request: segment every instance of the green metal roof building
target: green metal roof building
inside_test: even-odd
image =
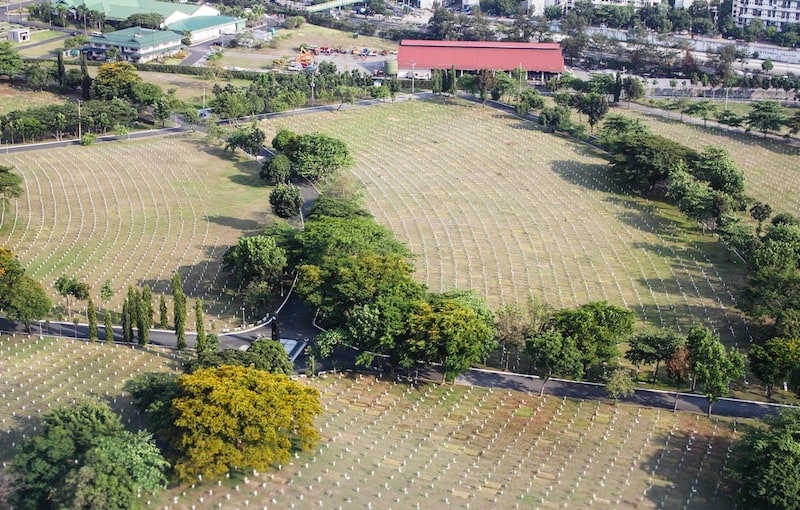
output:
[[[139,27],[134,27],[126,29],[107,33],[101,36],[91,37],[88,44],[81,49],[91,60],[104,60],[108,58],[108,51],[113,48],[117,51],[119,59],[132,62],[146,62],[161,57],[171,55],[178,52],[182,45],[181,40],[183,36],[173,31],[152,30]]]
[[[183,19],[166,25],[168,29],[181,34],[187,34],[193,44],[217,38],[222,35],[238,33],[246,28],[246,19],[242,18],[236,18],[225,16],[198,16]]]

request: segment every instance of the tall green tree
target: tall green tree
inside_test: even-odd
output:
[[[494,71],[483,69],[479,71],[477,79],[479,94],[482,102],[485,106],[486,101],[489,97],[489,93],[495,88],[497,81]]]
[[[552,328],[563,336],[574,338],[581,354],[581,361],[585,372],[590,366],[612,361],[618,354],[618,344],[626,339],[632,333],[635,316],[631,310],[601,301],[585,304],[573,309],[562,309],[555,313],[552,323]]]
[[[625,368],[616,368],[611,372],[606,381],[605,388],[608,395],[612,400],[615,405],[620,398],[625,398],[634,394],[635,386],[630,374]]]
[[[132,97],[132,88],[134,84],[141,83],[142,79],[134,65],[128,62],[110,62],[101,65],[98,69],[92,85],[92,92],[94,97],[105,99],[111,99],[115,98],[126,99]]]
[[[321,134],[306,134],[298,137],[293,145],[293,151],[289,156],[298,174],[312,180],[318,180],[332,174],[337,170],[351,165],[353,160],[346,145],[342,140]]]
[[[162,293],[159,297],[159,324],[162,329],[168,328],[169,324],[168,311],[165,299]]]
[[[91,99],[91,95],[93,80],[89,74],[88,69],[88,64],[86,54],[82,53],[80,61],[81,83],[81,89],[83,100],[87,100]]]
[[[721,397],[728,394],[730,383],[734,380],[744,376],[744,357],[734,349],[726,349],[717,337],[705,328],[695,327],[690,330],[687,340],[693,373],[697,384],[701,386],[708,401],[708,416],[711,416],[713,404]]]
[[[24,68],[24,63],[22,58],[16,48],[8,41],[0,41],[0,75],[6,75],[10,77],[13,77],[19,74]]]
[[[772,416],[764,419],[766,427],[748,427],[737,446],[738,454],[735,458],[734,471],[739,488],[739,498],[743,508],[797,510],[800,506],[800,412],[796,409],[783,409],[778,416]]]
[[[652,331],[644,331],[633,335],[629,341],[629,347],[624,357],[633,363],[637,368],[641,363],[654,365],[653,384],[655,384],[657,380],[659,364],[668,362],[674,355],[677,349],[685,344],[686,339],[676,331],[671,329],[663,329]]]
[[[542,384],[540,390],[540,396],[544,395],[545,386],[553,375],[575,379],[579,379],[583,374],[583,367],[581,361],[581,354],[574,339],[570,337],[563,337],[559,331],[547,331],[545,332],[538,332],[525,340],[525,352],[530,358],[534,366],[542,375]]]
[[[65,87],[66,81],[66,70],[63,57],[63,52],[59,51],[57,53],[56,73],[58,84],[61,88]]]
[[[749,128],[754,129],[762,133],[765,139],[769,131],[777,131],[784,125],[786,118],[783,112],[783,107],[776,101],[756,101],[752,104],[751,111],[747,117],[747,124]]]
[[[278,283],[287,265],[287,257],[286,250],[279,246],[275,238],[268,235],[256,235],[258,236],[240,237],[235,245],[228,249],[223,258],[223,263],[226,268],[232,271],[239,280],[245,282],[254,280],[267,282],[271,285]]]
[[[753,345],[748,354],[751,372],[764,383],[767,397],[771,397],[776,383],[788,380],[790,371],[800,365],[800,340],[793,338],[773,338],[766,341],[764,345]]]
[[[5,304],[4,308],[11,319],[22,322],[26,327],[27,331],[30,333],[30,326],[33,321],[40,320],[47,316],[50,312],[52,307],[51,301],[41,284],[26,275],[22,275],[14,284]]]
[[[98,335],[97,316],[93,301],[89,296],[87,306],[88,330],[88,336],[90,341],[94,342],[98,341]]]
[[[183,290],[179,273],[175,273],[172,278],[173,310],[174,328],[177,338],[177,349],[181,350],[187,347],[185,332],[187,312],[186,307],[186,297]]]
[[[14,173],[12,173],[13,167],[5,166],[0,165],[0,202],[4,202],[7,204],[9,199],[22,196],[23,190],[23,180],[21,176]]]
[[[104,311],[104,338],[105,342],[109,342],[114,340],[113,327],[112,316],[110,311],[106,308]]]
[[[88,299],[90,294],[90,288],[88,284],[79,281],[74,277],[68,278],[64,276],[60,276],[55,282],[55,286],[58,293],[66,298],[67,304],[68,316],[72,319],[71,301],[70,298],[74,298],[82,301]]]
[[[275,215],[281,218],[290,218],[298,215],[303,202],[303,198],[299,187],[289,183],[278,183],[268,197],[272,211]]]
[[[203,301],[199,298],[195,300],[195,319],[196,341],[196,345],[195,350],[199,353],[205,352],[207,348],[204,318],[203,313]]]
[[[121,319],[122,333],[123,342],[128,343],[133,343],[133,322],[131,313],[130,308],[132,306],[127,297],[123,302]]]

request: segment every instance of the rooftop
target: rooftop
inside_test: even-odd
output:
[[[90,38],[90,44],[101,44],[117,46],[123,46],[137,49],[149,47],[161,44],[172,43],[180,44],[182,36],[172,31],[166,31],[147,29],[139,27],[132,27],[130,28],[106,33],[102,36]]]
[[[165,2],[154,0],[58,0],[57,4],[62,4],[70,8],[76,8],[81,5],[85,5],[88,9],[103,12],[107,19],[123,20],[134,14],[141,14],[152,13],[159,14],[166,18],[176,12],[180,12],[189,16],[191,16],[203,6],[195,4]]]
[[[167,29],[181,33],[188,31],[191,32],[207,29],[238,22],[244,22],[244,19],[225,16],[195,16],[197,17],[186,18],[169,24]]]
[[[509,71],[521,67],[528,71],[563,73],[565,69],[562,51],[559,43],[528,43],[512,42],[402,40],[400,45],[398,56],[398,64],[400,68],[409,69],[413,67],[421,69],[448,69],[452,67],[461,70],[477,70],[484,69]]]

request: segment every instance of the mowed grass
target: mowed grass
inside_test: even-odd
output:
[[[143,348],[110,344],[91,343],[75,340],[18,336],[14,337],[0,336],[0,433],[4,439],[0,443],[0,463],[8,462],[14,454],[15,448],[24,437],[32,434],[40,418],[51,409],[71,404],[78,398],[92,396],[106,402],[122,416],[123,423],[133,431],[146,426],[137,415],[124,391],[124,382],[138,374],[148,372],[179,371],[182,357],[173,350],[151,347]]]
[[[32,277],[43,283],[62,311],[67,303],[55,292],[54,282],[60,275],[73,276],[90,284],[95,302],[100,307],[99,290],[104,281],[111,280],[115,295],[110,304],[113,311],[120,312],[127,286],[149,284],[156,294],[168,293],[171,275],[176,271],[180,273],[185,291],[190,298],[203,298],[207,315],[218,318],[218,328],[232,327],[239,323],[232,316],[241,317],[235,296],[237,289],[228,286],[228,274],[221,269],[222,254],[242,234],[255,232],[272,218],[267,202],[268,188],[262,186],[258,177],[259,165],[252,161],[229,156],[209,146],[199,137],[157,137],[143,141],[105,143],[87,147],[71,147],[0,156],[0,164],[13,166],[24,179],[25,195],[6,206],[0,205],[0,244],[18,255]],[[77,307],[82,315],[86,302]]]
[[[65,97],[46,91],[33,91],[12,85],[6,81],[0,84],[0,116],[16,110],[24,110],[31,107],[44,106],[54,104],[60,104],[65,102]]]
[[[532,296],[558,307],[576,306],[596,299],[631,307],[643,322],[655,326],[674,326],[685,333],[690,325],[699,324],[714,328],[729,344],[746,343],[750,337],[740,313],[734,307],[734,290],[741,282],[741,268],[732,264],[711,236],[702,237],[671,207],[616,193],[606,177],[603,156],[582,145],[542,132],[512,116],[468,103],[445,104],[434,101],[411,101],[396,104],[274,119],[261,124],[270,137],[283,126],[301,133],[319,131],[343,138],[351,149],[356,163],[351,171],[365,185],[367,206],[379,222],[391,228],[416,256],[417,278],[435,291],[470,288],[487,298],[492,309],[511,303],[523,304]]]
[[[707,127],[682,123],[676,118],[672,120],[650,115],[645,115],[625,109],[619,109],[618,113],[637,116],[644,119],[654,132],[698,150],[708,146],[722,147],[728,150],[739,168],[744,172],[747,195],[770,204],[775,212],[787,212],[800,216],[800,203],[797,199],[800,189],[800,145],[766,139],[757,133],[746,133],[741,129],[731,130],[715,127]]]
[[[709,420],[702,416],[622,405],[534,396],[521,392],[473,387],[428,385],[414,386],[378,381],[371,377],[334,375],[304,381],[320,390],[324,411],[317,421],[323,438],[316,450],[295,456],[290,462],[265,473],[249,472],[216,483],[174,488],[152,503],[150,508],[187,510],[193,508],[356,508],[361,509],[444,508],[477,509],[548,508],[734,508],[735,491],[721,477],[734,456],[729,453],[737,435],[733,421]]]

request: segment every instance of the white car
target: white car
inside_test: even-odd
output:
[[[292,71],[302,71],[303,69],[302,65],[298,62],[292,62],[288,64],[287,69],[287,70]]]

